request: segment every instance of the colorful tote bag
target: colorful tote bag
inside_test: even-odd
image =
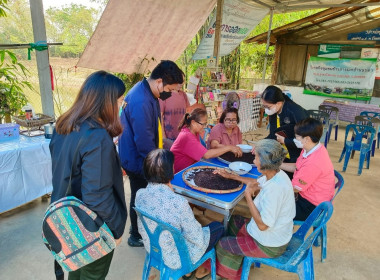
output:
[[[42,235],[43,241],[55,258],[55,269],[56,279],[64,279],[63,269],[67,271],[74,271],[101,258],[111,252],[116,246],[115,240],[109,228],[95,212],[91,210],[80,200],[74,196],[70,196],[72,176],[75,162],[73,160],[68,187],[65,196],[51,204],[46,210],[42,225]],[[81,137],[74,153],[74,159],[76,159],[78,154],[79,148],[89,135],[91,130],[87,130],[85,136]]]
[[[74,271],[104,256],[112,251],[116,246],[114,238],[108,226],[98,217],[96,213],[91,210],[80,200],[72,196],[67,196],[55,202],[48,207],[43,221],[42,230],[43,241],[53,255],[55,259],[62,268],[67,271]]]

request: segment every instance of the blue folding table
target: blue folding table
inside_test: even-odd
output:
[[[186,185],[182,178],[182,175],[187,169],[198,166],[227,167],[227,164],[223,163],[216,159],[212,159],[208,160],[203,160],[196,163],[175,174],[174,178],[171,182],[175,192],[183,196],[191,203],[197,205],[224,215],[224,227],[227,228],[228,221],[232,213],[233,209],[236,205],[244,196],[244,191],[246,186],[244,185],[242,189],[236,192],[228,193],[224,194],[208,193],[196,190]],[[242,175],[244,177],[257,178],[260,174],[257,170],[257,168],[253,168],[248,174]]]

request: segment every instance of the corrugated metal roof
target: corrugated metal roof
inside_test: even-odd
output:
[[[367,8],[363,7],[337,8],[328,9],[308,17],[272,30],[270,43],[283,42],[293,43],[297,42],[326,41],[347,41],[347,33],[357,32],[370,29],[375,28],[380,26],[380,4],[377,0],[378,6],[371,6]],[[247,43],[266,43],[267,37],[267,33],[263,33],[244,41]]]

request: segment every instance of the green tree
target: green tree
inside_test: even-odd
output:
[[[6,12],[8,9],[7,4],[8,0],[0,0],[0,17],[5,17],[7,15]]]
[[[29,1],[25,0],[19,0],[17,1],[9,1],[7,6],[9,10],[6,17],[1,18],[0,31],[0,43],[17,44],[24,44],[34,42],[33,36],[33,32],[30,12]],[[23,58],[27,58],[27,50],[13,50],[18,56]]]
[[[50,47],[51,54],[54,56],[69,57],[77,57],[82,53],[94,30],[98,21],[100,14],[100,10],[83,6],[84,5],[71,4],[71,5],[58,8],[50,8],[46,10],[46,17],[47,35],[50,41],[57,42],[63,42],[64,46],[56,46]]]

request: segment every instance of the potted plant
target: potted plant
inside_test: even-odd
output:
[[[32,89],[33,89],[32,85],[26,80],[29,76],[29,72],[22,63],[18,62],[16,55],[12,52],[7,50],[0,50],[0,124],[2,119],[5,119],[5,122],[11,122],[11,115],[20,114],[22,107],[26,105],[27,99],[22,90],[26,87]]]

